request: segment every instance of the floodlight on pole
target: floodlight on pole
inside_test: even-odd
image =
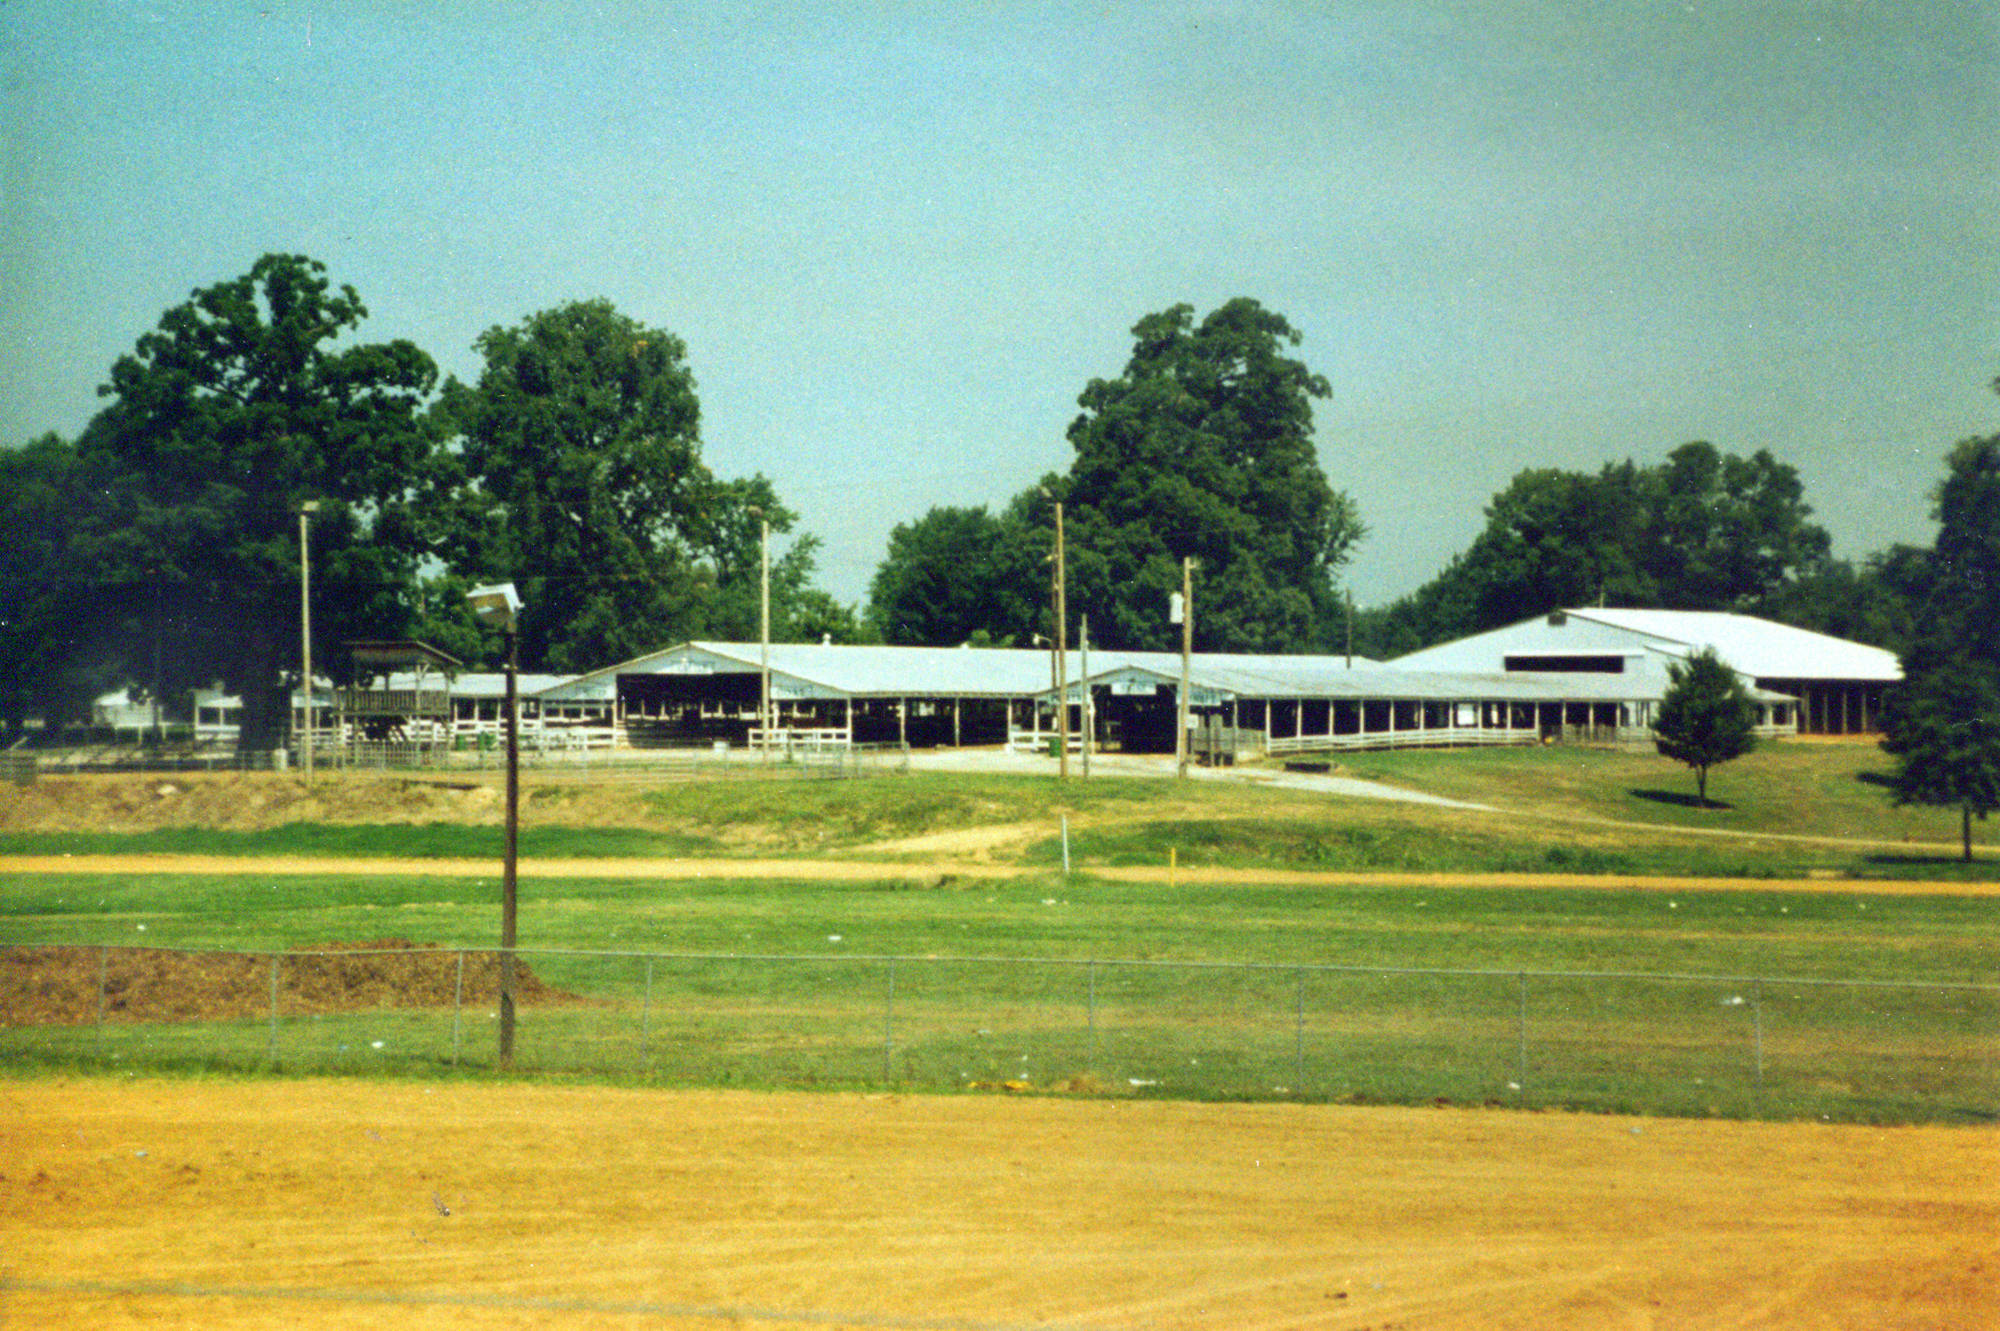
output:
[[[522,602],[512,582],[475,588],[467,594],[471,609],[479,623],[503,631],[507,645],[505,718],[506,754],[506,798],[500,966],[499,1063],[503,1069],[512,1068],[515,1024],[515,948],[517,931],[518,791],[519,710],[518,705],[518,616]]]
[[[309,788],[313,781],[314,745],[314,708],[311,642],[309,554],[308,531],[310,516],[319,510],[318,500],[304,500],[299,507],[301,576],[301,613],[302,681],[304,698],[303,733],[300,744],[305,783]]]

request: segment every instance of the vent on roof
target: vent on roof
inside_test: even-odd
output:
[[[1560,628],[1566,624],[1566,614],[1559,610],[1548,613],[1547,620],[1548,626]]]

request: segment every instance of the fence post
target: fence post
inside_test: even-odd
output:
[[[645,964],[645,981],[642,1011],[641,1047],[640,1052],[642,1066],[648,1057],[650,1041],[650,1013],[654,974],[654,958],[648,957]]]
[[[1760,1110],[1764,1086],[1764,1038],[1762,992],[1762,979],[1758,978],[1753,981],[1753,1019],[1755,1066],[1755,1087]]]
[[[269,1018],[268,1059],[275,1069],[277,1062],[278,1012],[279,983],[281,959],[280,954],[273,952],[271,958],[269,989]]]
[[[895,962],[892,958],[888,964],[888,973],[885,997],[883,1043],[883,1077],[885,1084],[893,1084],[892,1043],[896,969]]]
[[[1295,974],[1295,1062],[1294,1091],[1299,1098],[1304,1098],[1305,1092],[1304,1059],[1304,1011],[1305,969],[1300,967]]]
[[[1087,1069],[1094,1073],[1097,1065],[1098,1040],[1096,1015],[1097,1009],[1097,978],[1098,964],[1095,959],[1090,959],[1087,970],[1088,978],[1087,1021],[1089,1041],[1089,1053]]]
[[[1524,1093],[1528,1083],[1527,1022],[1527,978],[1525,972],[1519,972],[1517,977],[1517,1081]]]
[[[456,1067],[460,1064],[462,1014],[465,961],[465,951],[459,948],[456,955],[456,973],[452,1028],[452,1065]]]

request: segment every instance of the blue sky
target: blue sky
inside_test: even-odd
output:
[[[410,337],[464,378],[480,330],[571,299],[599,297],[686,340],[703,401],[705,458],[721,474],[768,473],[822,541],[822,584],[858,601],[895,525],[937,504],[998,504],[1070,456],[1064,433],[1088,379],[1118,372],[1142,314],[1252,295],[1304,333],[1299,353],[1335,390],[1316,415],[1322,466],[1371,528],[1348,573],[1364,606],[1413,589],[1472,539],[1486,501],[1521,468],[1654,460],[1691,438],[1792,463],[1843,557],[1929,536],[1928,497],[1950,443],[2000,426],[2000,7],[1992,3],[1419,3],[699,4],[334,0],[0,0],[0,445],[84,425],[112,361],[193,288],[237,275],[268,250],[312,254],[371,307],[364,338]]]

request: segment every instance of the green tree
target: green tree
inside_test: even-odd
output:
[[[1898,760],[1892,779],[1893,802],[1960,809],[1963,859],[1972,860],[1971,821],[1976,814],[1982,820],[2000,806],[2000,669],[1962,659],[1940,663],[1909,682],[1893,697],[1882,747]]]
[[[1704,649],[1668,666],[1670,684],[1658,707],[1654,727],[1657,751],[1696,770],[1698,799],[1706,806],[1708,769],[1754,750],[1757,708],[1737,674],[1710,649]]]
[[[475,343],[485,362],[476,384],[448,381],[437,406],[455,468],[438,497],[431,527],[438,557],[467,578],[516,581],[524,599],[520,648],[524,669],[581,671],[629,658],[684,637],[756,638],[762,575],[761,522],[782,537],[797,521],[766,478],[718,480],[701,459],[699,400],[682,339],[636,321],[601,299],[573,302],[531,315],[516,326],[489,328]],[[817,541],[804,536],[772,556],[773,636],[811,579]]]
[[[2000,667],[2000,435],[1962,440],[1948,453],[1945,476],[1937,489],[1934,510],[1939,525],[1932,562],[1934,577],[1927,620],[1948,643],[1950,653]]]
[[[1675,449],[1658,465],[1644,468],[1629,460],[1604,466],[1596,475],[1553,469],[1521,471],[1486,507],[1486,525],[1467,550],[1418,591],[1363,617],[1364,640],[1397,654],[1563,608],[1599,604],[1685,609],[1748,610],[1785,602],[1795,584],[1816,577],[1827,567],[1828,537],[1810,518],[1796,472],[1761,450],[1747,458],[1719,453],[1710,443],[1694,442]]]
[[[1815,570],[1827,558],[1830,542],[1825,530],[1810,521],[1797,471],[1761,449],[1747,457],[1721,454],[1712,444],[1698,441],[1676,447],[1659,467],[1632,471],[1633,555],[1654,605],[1674,609],[1739,610],[1782,586],[1790,578]]]
[[[73,549],[76,527],[95,492],[72,445],[51,433],[20,448],[0,451],[0,604],[0,721],[5,721],[7,744],[21,738],[31,712],[52,726],[87,718],[92,683],[110,683],[116,672],[105,669],[104,634],[96,612],[98,598]]]
[[[421,407],[436,381],[432,359],[408,341],[335,346],[368,313],[352,286],[331,287],[319,262],[297,255],[266,255],[241,277],[195,291],[115,363],[100,394],[111,399],[78,441],[80,458],[98,473],[96,494],[73,547],[108,615],[135,630],[125,638],[130,678],[148,678],[139,661],[147,622],[184,625],[167,683],[176,689],[220,679],[243,698],[242,747],[261,750],[276,744],[286,721],[281,672],[298,662],[300,573],[297,511],[305,499],[322,505],[313,523],[315,632],[329,637],[400,632],[419,558],[409,501],[435,450]]]
[[[1178,645],[1178,631],[1167,622],[1168,593],[1179,589],[1183,557],[1200,560],[1196,634],[1203,650],[1284,651],[1326,648],[1339,638],[1344,617],[1333,579],[1363,532],[1352,502],[1326,482],[1313,442],[1312,400],[1329,396],[1327,381],[1284,351],[1302,340],[1284,317],[1238,297],[1197,323],[1185,303],[1146,317],[1134,327],[1134,352],[1118,379],[1091,381],[1078,400],[1083,410],[1068,431],[1077,456],[1058,494],[1067,503],[1071,607],[1090,616],[1094,638],[1110,647],[1166,649]],[[1033,579],[1016,591],[1026,601]]]
[[[984,506],[964,508],[940,506],[892,530],[887,551],[870,584],[869,619],[880,640],[889,644],[953,646],[984,632],[990,638],[1040,631],[1043,597],[1030,605],[1021,586],[1015,548],[1034,539],[1032,528],[1024,528],[1017,513],[990,514]]]

